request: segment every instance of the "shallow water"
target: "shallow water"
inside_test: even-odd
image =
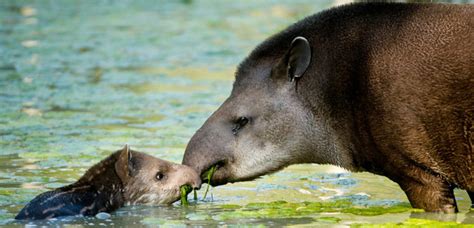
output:
[[[124,1],[112,4],[106,1],[0,1],[0,224],[16,225],[12,218],[30,200],[37,194],[75,181],[90,166],[127,143],[134,149],[180,163],[186,143],[195,131],[229,94],[232,85],[234,69],[250,50],[265,38],[301,18],[332,6],[332,1],[289,0],[279,1],[182,1]],[[406,198],[398,186],[385,178],[367,173],[352,174],[333,166],[297,165],[253,182],[232,184],[215,188],[204,202],[192,203],[187,208],[176,204],[169,207],[127,207],[113,213],[111,219],[103,220],[92,218],[69,218],[32,223],[32,224],[127,225],[168,225],[173,226],[198,225],[287,225],[291,224],[310,225],[346,225],[360,223],[410,222],[415,223],[437,220],[474,223],[474,214],[468,213],[469,199],[463,191],[456,191],[461,213],[454,215],[435,215],[413,211],[408,207]],[[328,210],[311,209],[304,201],[322,203]],[[288,201],[274,207],[267,203],[280,200]],[[339,201],[353,204],[333,205]],[[374,207],[375,213],[367,210]]]

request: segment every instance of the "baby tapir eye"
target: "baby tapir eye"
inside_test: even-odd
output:
[[[159,181],[163,179],[164,178],[164,174],[161,172],[157,172],[156,177],[157,180]]]
[[[249,121],[250,120],[246,117],[239,117],[234,123],[234,128],[232,130],[233,134],[236,135],[240,129],[244,127]]]

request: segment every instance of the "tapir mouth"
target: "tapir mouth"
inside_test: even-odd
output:
[[[203,170],[200,176],[203,183],[207,183],[213,186],[226,185],[224,184],[231,183],[249,181],[255,180],[255,179],[259,178],[264,175],[273,173],[281,169],[279,168],[272,170],[267,170],[240,177],[236,177],[232,174],[231,165],[227,160],[222,160],[211,165],[207,166],[207,168]],[[213,175],[209,177],[208,173],[215,165],[216,169]]]
[[[200,176],[203,182],[204,183],[208,183],[212,185],[212,186],[223,185],[229,182],[225,179],[224,172],[227,163],[225,160],[221,160],[210,165],[205,169],[202,171]],[[209,173],[213,167],[215,167],[215,171],[214,171],[213,175],[209,175]]]

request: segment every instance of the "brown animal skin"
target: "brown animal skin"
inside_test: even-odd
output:
[[[180,197],[180,186],[189,185],[198,189],[202,181],[194,170],[186,166],[172,163],[143,153],[131,150],[127,147],[114,153],[89,169],[78,181],[70,185],[40,194],[24,207],[15,218],[19,220],[32,220],[47,219],[56,217],[77,215],[92,216],[100,212],[111,212],[125,205],[136,204],[148,204],[152,205],[167,204],[177,201]]]
[[[306,18],[264,41],[239,66],[231,95],[194,135],[188,144],[182,163],[194,168],[201,174],[217,163],[219,168],[210,181],[214,185],[251,180],[263,175],[274,172],[292,164],[307,163],[332,164],[354,171],[367,171],[387,177],[400,185],[413,207],[438,212],[458,212],[453,192],[456,187],[465,189],[474,201],[473,121],[474,111],[474,5],[375,3],[358,3],[331,9]]]

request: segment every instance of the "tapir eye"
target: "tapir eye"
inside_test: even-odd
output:
[[[250,120],[246,117],[240,117],[235,121],[234,125],[235,124],[233,129],[232,130],[233,134],[236,135],[240,129],[246,125],[249,121]]]
[[[164,174],[160,172],[159,171],[156,175],[156,179],[160,181],[161,180],[164,178]]]

